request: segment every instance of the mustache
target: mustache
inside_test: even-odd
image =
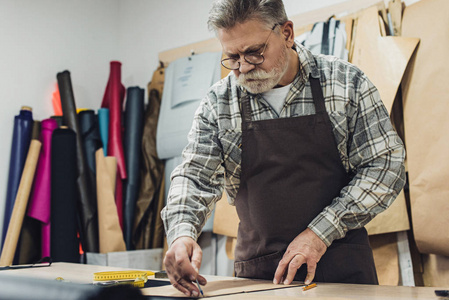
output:
[[[273,71],[268,72],[261,70],[253,70],[253,71],[243,74],[239,74],[239,81],[256,80],[262,80],[271,78],[273,75]]]

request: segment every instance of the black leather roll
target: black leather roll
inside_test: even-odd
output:
[[[51,226],[50,245],[50,254],[54,262],[69,262],[80,263],[79,245],[79,241],[77,237],[77,228],[78,222],[77,215],[78,189],[77,185],[76,138],[74,131],[68,128],[60,128],[53,131],[51,146],[52,151],[51,156],[51,213],[50,222]]]
[[[31,137],[31,139],[35,139],[38,140],[40,139],[41,127],[41,121],[35,120],[33,122]]]
[[[126,97],[124,124],[125,122],[124,145],[125,163],[128,177],[124,182],[124,236],[127,249],[131,250],[134,248],[132,244],[132,235],[134,220],[134,213],[140,187],[140,175],[141,151],[144,113],[144,89],[137,87],[131,87],[127,89],[127,99]]]
[[[80,128],[83,144],[84,153],[86,158],[86,161],[90,171],[95,174],[95,165],[96,163],[95,158],[95,154],[98,149],[102,147],[102,144],[99,132],[98,122],[98,118],[93,110],[84,110],[79,112],[78,116]],[[93,177],[95,181],[95,176]]]
[[[51,118],[57,121],[59,127],[63,125],[63,117],[61,116],[52,116],[49,118]]]
[[[146,299],[138,288],[133,287],[129,285],[120,285],[109,287],[100,287],[90,284],[83,284],[68,282],[60,282],[52,279],[48,279],[21,277],[4,272],[0,274],[0,299],[17,300],[26,300],[28,299],[39,300],[120,300],[124,299],[131,300],[137,300]]]
[[[77,170],[78,172],[77,183],[79,194],[78,208],[81,222],[80,235],[84,251],[89,252],[98,252],[98,223],[96,197],[95,191],[88,177],[87,165],[84,153],[82,140],[80,132],[71,80],[69,71],[64,71],[57,74],[58,85],[60,94],[63,113],[63,123],[75,132],[76,136]]]
[[[159,158],[157,154],[156,143],[156,138],[157,126],[161,102],[161,96],[157,89],[149,89],[149,99],[144,118],[144,125],[142,143],[142,148],[143,156],[141,166],[141,172],[142,176],[140,189],[135,211],[133,235],[133,243],[136,249],[141,249],[158,248],[163,247],[163,241],[164,233],[162,221],[160,215],[161,208],[164,204],[164,163]]]

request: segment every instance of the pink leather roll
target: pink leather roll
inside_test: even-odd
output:
[[[41,134],[40,139],[42,146],[40,153],[32,192],[28,208],[27,215],[42,222],[42,235],[41,239],[42,248],[41,253],[42,257],[50,256],[50,227],[51,181],[51,139],[53,131],[58,127],[57,121],[53,119],[46,119],[41,122]]]
[[[116,157],[117,161],[118,174],[116,194],[116,201],[120,223],[123,224],[123,213],[122,209],[123,205],[123,198],[121,185],[118,181],[127,178],[124,154],[122,136],[123,129],[122,126],[122,115],[124,98],[126,89],[121,82],[121,63],[118,61],[110,61],[110,74],[101,107],[105,108],[109,108],[110,113],[109,118],[109,133],[108,148],[107,152],[108,156],[112,156]]]

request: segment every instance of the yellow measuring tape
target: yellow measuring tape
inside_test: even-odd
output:
[[[98,272],[94,273],[93,280],[97,282],[96,285],[105,286],[110,286],[120,284],[130,284],[136,287],[143,288],[146,282],[147,282],[148,276],[154,275],[154,272],[148,271],[138,271],[133,270],[129,271],[120,271]]]

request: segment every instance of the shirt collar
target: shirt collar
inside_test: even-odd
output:
[[[319,78],[320,74],[313,54],[307,49],[302,45],[298,43],[295,43],[296,49],[296,50],[298,54],[300,65],[300,71],[299,73],[302,78],[304,81],[308,81],[309,75],[310,75],[314,78]]]

